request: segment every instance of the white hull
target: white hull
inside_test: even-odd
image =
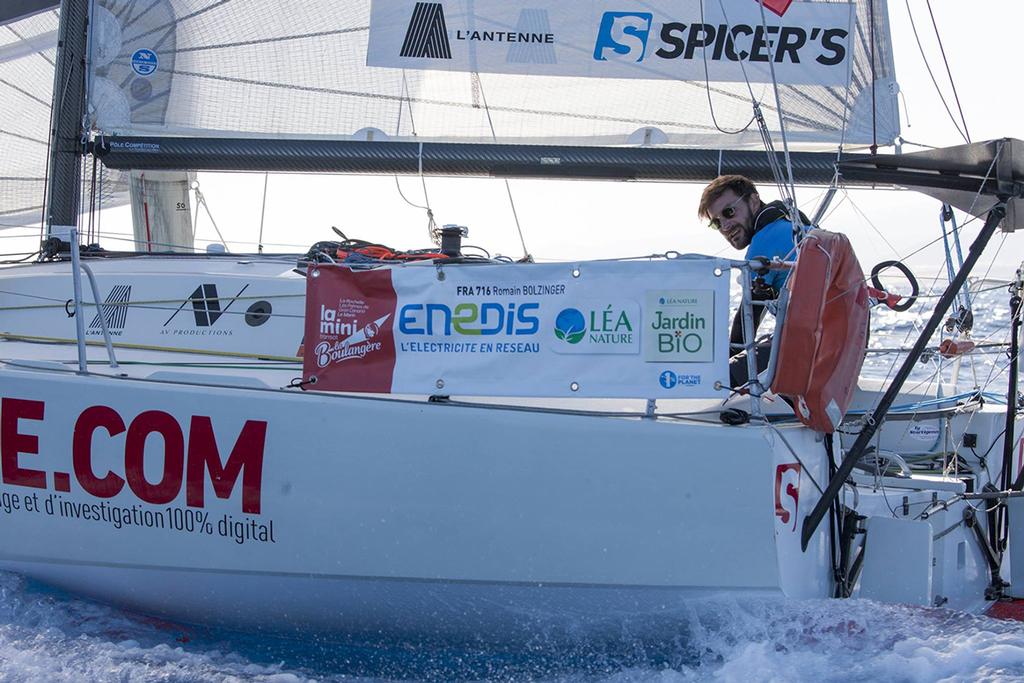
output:
[[[140,613],[154,615],[184,623],[287,636],[320,636],[359,640],[394,639],[411,642],[500,642],[506,645],[526,643],[541,633],[550,639],[610,637],[621,635],[625,627],[633,637],[655,636],[678,624],[689,610],[705,603],[783,598],[777,591],[488,583],[297,575],[134,568],[81,565],[72,568],[51,564],[5,563],[6,568],[55,586]]]
[[[18,456],[19,467],[45,473],[45,488],[6,484],[3,491],[24,497],[35,495],[40,511],[13,510],[0,528],[3,565],[70,590],[185,621],[213,621],[240,627],[397,628],[451,605],[450,629],[471,633],[568,595],[595,618],[605,612],[609,593],[639,607],[665,604],[672,596],[713,591],[772,592],[796,597],[826,597],[831,587],[821,531],[810,553],[798,553],[796,532],[777,517],[772,483],[777,465],[794,460],[771,430],[614,418],[231,388],[210,388],[10,369],[0,371],[4,397],[44,403],[43,420],[19,419],[18,434],[38,436],[38,453]],[[185,464],[165,467],[165,444],[158,434],[146,440],[143,472],[150,485],[179,476],[200,447],[193,416],[210,417],[223,463],[247,421],[267,423],[258,514],[243,512],[242,473],[227,500],[217,497],[205,470],[203,507],[187,505],[188,474],[173,501],[149,505],[127,484],[109,500],[87,493],[80,482],[87,458],[93,476],[127,478],[125,447],[134,426],[112,438],[103,427],[91,433],[91,455],[73,444],[76,420],[90,406],[107,406],[128,425],[141,413],[161,410],[182,427]],[[806,463],[820,482],[825,460],[810,431],[788,427],[787,440],[810,454]],[[100,504],[153,512],[148,522],[117,528]],[[190,532],[169,529],[171,515],[185,509],[206,514],[211,527]],[[236,540],[222,519],[267,532],[267,540]],[[812,506],[816,492],[803,479],[800,506]],[[54,473],[69,473],[69,492],[58,491]],[[720,446],[727,430],[729,449]]]
[[[800,525],[828,480],[821,437],[797,424],[724,426],[713,403],[660,401],[658,411],[713,409],[697,419],[645,418],[643,401],[536,400],[503,407],[482,400],[473,405],[323,393],[284,388],[301,370],[286,361],[301,340],[301,282],[285,264],[201,260],[206,271],[195,276],[196,259],[95,263],[102,295],[131,284],[134,308],[118,322],[121,368],[106,368],[104,348],[90,346],[91,376],[74,373],[74,345],[6,341],[0,371],[0,448],[2,459],[0,566],[84,595],[175,620],[283,632],[311,631],[452,638],[528,637],[540,623],[578,633],[659,621],[694,600],[720,595],[826,598],[834,593],[829,525],[822,523],[805,553],[799,548]],[[921,521],[919,512],[966,489],[962,480],[950,477],[875,478],[860,474],[861,484],[843,500],[862,515],[907,523],[884,532],[878,524],[869,560],[890,555],[884,567],[869,562],[853,593],[890,601],[973,610],[984,609],[989,573],[973,532],[961,523],[967,503],[961,500]],[[73,338],[73,321],[50,305],[4,312],[4,329],[16,337]],[[54,302],[67,297],[69,286],[65,265],[5,271],[6,306],[23,301],[9,292],[42,292]],[[273,301],[274,317],[255,326],[242,315],[201,316],[189,294],[206,283],[218,285],[222,312],[234,296],[240,310],[256,301]],[[968,426],[983,446],[998,438],[1004,413],[990,406],[953,419],[948,441],[956,443]],[[942,449],[938,432],[886,424],[879,441],[884,449]],[[928,541],[919,553],[902,552],[904,541]],[[890,547],[871,555],[888,532]],[[167,351],[168,335],[185,350]]]

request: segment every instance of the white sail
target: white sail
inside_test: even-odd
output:
[[[849,30],[839,37],[846,71],[825,84],[786,81],[787,69],[801,55],[780,51],[778,99],[762,65],[746,59],[751,83],[737,76],[737,63],[728,72],[712,63],[706,81],[700,63],[730,51],[731,39],[683,51],[691,63],[681,78],[598,78],[552,75],[551,65],[524,54],[514,73],[490,73],[484,64],[465,71],[440,70],[423,58],[422,69],[367,65],[369,44],[382,6],[404,32],[418,10],[416,0],[375,0],[373,15],[369,0],[340,3],[325,0],[300,3],[161,0],[146,4],[146,11],[125,0],[101,0],[93,37],[94,54],[91,95],[93,126],[102,133],[123,135],[367,139],[472,142],[623,145],[645,143],[714,148],[757,148],[762,136],[752,118],[752,97],[761,104],[769,131],[778,138],[780,104],[788,138],[797,148],[818,149],[847,145],[890,144],[900,133],[886,2],[795,1],[782,18],[766,10],[765,30],[803,12],[844,17]],[[690,41],[698,35],[666,29],[666,22],[689,25],[706,17],[708,27],[724,27],[722,16],[761,17],[756,0],[691,0],[663,4],[664,12],[652,13],[651,48],[660,35]],[[582,2],[583,13],[594,18],[576,38],[553,32],[549,55],[573,54],[593,57],[605,9],[629,10],[626,6]],[[465,0],[445,0],[435,4],[452,19],[445,28],[448,41],[456,43],[467,25],[487,25],[487,12],[501,5]],[[556,19],[554,11],[521,17],[523,31],[541,32]],[[500,46],[512,62],[521,46]],[[765,49],[779,51],[779,40],[770,38]],[[802,35],[808,42],[816,27],[810,25]]]
[[[191,215],[190,189],[196,174],[185,171],[132,171],[130,175],[133,234],[135,248],[139,251],[169,251],[192,252],[194,243],[194,230]]]
[[[0,144],[5,152],[0,157],[0,226],[40,226],[45,184],[48,125],[50,113],[58,19],[57,12],[52,10],[26,17],[16,18],[0,27],[0,117]]]
[[[56,2],[45,0],[29,0],[6,4],[0,10],[0,148],[4,149],[0,157],[0,228],[17,227],[38,227],[42,225],[48,157],[59,13]],[[109,207],[127,201],[127,184],[119,171],[98,169],[96,202],[100,206]]]

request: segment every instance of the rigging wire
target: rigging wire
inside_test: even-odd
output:
[[[997,146],[997,150],[993,160],[986,172],[986,174],[980,186],[978,191],[975,195],[972,202],[970,212],[973,211],[973,208],[981,194],[981,189],[987,181],[993,170],[1002,152],[1002,145]],[[946,234],[945,227],[943,224],[943,235],[930,242],[924,246],[908,255],[901,258],[901,260],[905,260],[911,256],[921,251],[931,245],[937,243],[940,239],[942,240],[946,239]],[[885,378],[884,381],[888,381],[896,365],[896,360],[895,357],[890,365]],[[914,320],[914,326],[909,328],[903,342],[905,345],[911,334],[915,329],[917,324]],[[862,216],[870,225],[871,223],[856,206],[851,197],[851,204]],[[972,221],[966,221],[958,227],[954,228],[955,232],[961,230]],[[938,275],[936,275],[931,286],[931,291],[933,291],[938,280]],[[942,364],[940,361],[937,365],[936,374],[937,376],[941,372]],[[999,251],[1002,247],[1002,243],[992,262],[993,264],[998,255]],[[1003,243],[1005,243],[1006,236],[1004,234]],[[988,276],[988,272],[987,270],[985,277],[986,279]],[[875,230],[878,232],[876,227]],[[991,268],[990,264],[989,271]]]
[[[89,198],[89,208],[86,235],[86,243],[91,244],[96,243],[95,229],[98,212],[97,203],[97,196],[99,192],[97,184],[98,169],[99,163],[97,157],[92,155],[92,168]]]
[[[197,233],[198,235],[198,222],[200,214],[199,211],[200,207],[198,199],[198,196],[196,196],[194,213],[192,217],[192,243],[195,244]],[[193,192],[194,195],[198,190],[199,185],[197,176],[197,180],[190,184],[190,188]],[[123,233],[114,233],[117,234],[125,234]]]
[[[781,197],[788,207],[795,208],[795,203],[788,195],[788,189],[784,181],[781,167],[778,160],[767,124],[764,119],[759,100],[754,95],[750,79],[744,61],[740,59],[739,63],[753,108],[754,117],[758,124],[760,134],[766,153],[768,164],[771,170],[774,181]],[[730,23],[724,4],[724,0],[718,0],[719,6],[726,23]],[[778,100],[777,83],[775,92],[776,100],[776,107],[781,122],[782,120],[781,104]],[[774,83],[774,67],[772,71]],[[759,6],[763,0],[758,0]],[[762,5],[762,20],[764,18]]]
[[[968,143],[972,141],[969,133],[967,124],[955,84],[945,52],[942,40],[932,8],[930,0],[926,0],[926,4],[931,20],[947,74],[951,87],[963,127],[964,135]]]
[[[967,226],[980,218],[974,215],[974,209],[979,199],[982,195],[982,189],[992,175],[994,169],[1002,154],[1004,146],[1004,142],[1000,140],[997,144],[996,151],[984,177],[983,177],[978,190],[973,196],[971,204],[966,213],[972,216],[954,229],[956,236]],[[949,233],[945,232],[938,237],[926,243],[922,246],[906,255],[901,256],[900,260],[907,260],[935,244],[940,240],[944,240]],[[871,223],[857,207],[850,197],[851,204],[870,225]],[[987,279],[995,258],[986,273],[983,279]],[[841,292],[838,296],[844,295],[849,292]],[[1005,243],[1006,236],[1004,233],[1003,242]],[[1002,244],[996,253],[997,257]],[[846,195],[849,197],[848,190]],[[878,232],[877,228],[874,229]]]
[[[897,139],[900,145],[910,145],[927,149],[938,149],[937,146],[908,140],[902,136],[899,136]]]
[[[258,240],[258,253],[262,254],[264,250],[263,241],[264,223],[269,173],[265,172],[264,177],[264,181],[261,212],[259,233]]]
[[[523,261],[532,262],[532,257],[527,249],[521,225],[519,219],[511,189],[509,180],[505,177],[504,181],[513,217],[522,248],[523,252]],[[485,93],[483,89],[482,80],[477,72],[473,72],[472,76],[479,91],[493,140],[497,141],[495,129]]]
[[[983,382],[978,382],[976,365],[972,357],[971,366],[974,376],[974,383],[976,390],[984,392],[995,382],[997,378],[1005,372],[1006,366],[1000,367],[997,361],[990,362],[988,375]],[[941,384],[943,367],[941,359],[936,358],[939,354],[931,356],[938,361],[929,381],[929,385],[933,383]],[[982,339],[976,343],[980,346],[994,346],[998,343],[989,341],[999,332],[1006,330],[1006,326],[994,329]],[[972,413],[968,416],[966,425],[961,432],[966,434],[976,414]],[[989,267],[990,270],[1003,246],[1007,237],[1005,235]],[[884,381],[888,380],[897,361],[895,357],[890,365]],[[931,286],[933,291],[938,281],[938,275],[936,275]],[[960,442],[954,446],[955,451],[962,448],[962,435]],[[904,345],[909,338],[913,328],[911,328],[904,339]],[[946,468],[957,466],[955,460]],[[987,279],[988,271],[982,280]],[[1004,347],[1005,344],[997,344]]]
[[[839,171],[839,165],[842,159],[845,146],[845,140],[848,129],[850,114],[850,96],[852,89],[854,59],[850,59],[847,71],[847,78],[841,123],[840,140],[836,151],[835,172],[823,199],[816,209],[811,221],[814,227],[825,221],[825,213],[828,209],[840,184],[841,178]],[[851,7],[851,12],[855,11]]]
[[[108,233],[105,239],[122,242],[130,242],[134,244],[143,244],[146,242],[135,239],[133,233],[115,232]],[[296,249],[296,253],[307,250],[309,244],[263,242],[265,247],[284,247]],[[176,248],[187,248],[188,245],[176,243],[153,242],[154,245],[163,247]],[[253,241],[232,240],[234,245],[250,245],[255,248],[258,244]],[[202,238],[198,242],[214,243],[218,243],[218,240],[214,240]],[[263,257],[268,258],[275,255],[274,253],[264,253]],[[0,234],[0,238],[5,237]]]
[[[788,207],[791,213],[791,218],[795,230],[801,221],[796,201],[795,185],[785,122],[773,58],[768,61],[776,104],[784,155],[789,183]],[[765,34],[768,35],[764,4],[764,0],[758,0],[762,24]]]
[[[919,36],[911,9],[909,0],[905,0],[906,7],[913,33],[924,63],[930,78],[943,105],[953,125],[964,140],[969,143],[970,141],[969,137],[965,131],[960,129],[960,127],[950,108],[934,74],[925,52]]]
[[[201,190],[197,181],[194,188],[197,201],[197,204],[202,206],[205,210],[217,235],[220,242],[225,248],[226,250],[230,250],[220,230]],[[197,215],[198,213],[198,205],[197,207]]]
[[[99,197],[99,201],[97,210],[96,227],[95,244],[99,244],[101,240],[101,228],[103,213],[103,194],[105,165],[101,163],[99,166],[99,186],[100,190]]]

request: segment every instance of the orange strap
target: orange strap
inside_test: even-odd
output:
[[[445,259],[449,257],[443,253],[426,252],[410,253],[396,252],[387,247],[376,245],[370,245],[350,250],[345,250],[340,248],[336,250],[336,257],[343,260],[353,253],[357,253],[370,258],[383,261],[394,260],[412,260]]]
[[[874,287],[868,286],[867,289],[869,299],[876,303],[883,303],[891,309],[895,309],[895,306],[902,300],[902,296],[898,294],[886,292],[885,290],[878,289]]]
[[[968,340],[955,341],[952,339],[944,339],[939,346],[939,353],[945,358],[950,358],[968,353],[975,347],[975,342]]]

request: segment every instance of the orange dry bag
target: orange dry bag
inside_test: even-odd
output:
[[[819,432],[832,433],[837,428],[850,405],[864,357],[869,319],[868,295],[863,273],[848,239],[842,234],[815,229],[809,232],[802,241],[796,265],[787,282],[790,292],[789,303],[782,327],[778,360],[771,390],[792,399],[796,416],[806,425]]]

